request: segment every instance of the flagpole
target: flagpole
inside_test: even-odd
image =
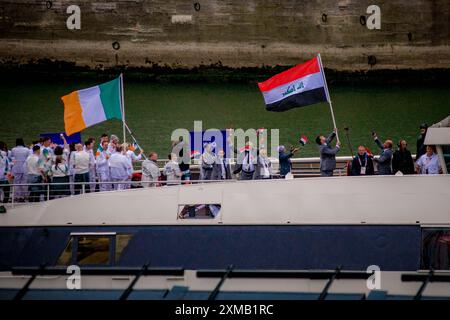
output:
[[[128,125],[125,124],[125,126],[134,142],[135,142],[138,148],[142,151],[142,149],[137,140],[134,136],[132,132],[128,126]],[[145,160],[146,159],[148,158],[146,156],[143,152],[142,154]]]
[[[329,92],[326,79],[322,62],[320,53],[318,53],[318,58],[322,75],[323,76],[326,94],[327,101],[328,101],[331,113],[333,123],[334,127],[335,128],[337,129],[335,118]],[[338,132],[336,130],[336,136],[338,142],[339,140]]]
[[[120,75],[121,93],[122,114],[123,132],[123,143],[127,142],[126,141],[126,131],[125,114],[124,95],[123,76],[122,72]]]

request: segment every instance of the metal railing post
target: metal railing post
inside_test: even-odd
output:
[[[47,201],[51,200],[50,199],[50,183],[47,183]]]
[[[15,191],[15,187],[14,183],[13,183],[11,195],[11,202],[12,206],[14,205]]]
[[[82,188],[82,194],[86,193],[85,192],[85,184],[83,181]]]

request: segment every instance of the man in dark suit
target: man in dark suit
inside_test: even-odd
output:
[[[378,138],[376,133],[374,132],[373,131],[372,135],[376,143],[380,149],[381,153],[378,159],[374,159],[378,164],[378,174],[381,175],[391,175],[392,173],[391,165],[393,153],[392,148],[393,145],[392,140],[387,140],[382,144]]]
[[[416,147],[417,147],[416,157],[416,161],[424,154],[426,153],[426,147],[424,143],[428,127],[429,126],[425,123],[422,123],[420,126],[420,134],[417,139]]]
[[[411,153],[407,148],[407,142],[404,140],[400,140],[398,144],[398,150],[395,151],[393,155],[392,166],[393,174],[396,174],[399,170],[403,174],[415,174],[414,164]]]
[[[230,163],[228,159],[224,157],[224,151],[220,150],[217,155],[216,160],[213,166],[212,179],[213,180],[224,180],[231,179],[231,167]]]
[[[334,128],[333,132],[327,137],[320,135],[316,137],[316,142],[319,146],[320,154],[320,166],[321,176],[332,176],[333,172],[336,167],[336,155],[338,151],[339,153],[340,147],[340,142],[341,141],[337,140],[336,145],[333,149],[330,145],[336,135],[337,130],[338,129]]]
[[[358,148],[358,153],[354,158],[352,162],[351,167],[350,175],[354,176],[365,175],[374,175],[374,168],[372,158],[373,157],[369,156],[364,146],[360,145]]]

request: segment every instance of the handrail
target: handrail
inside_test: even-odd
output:
[[[154,267],[149,267],[145,268],[139,267],[80,267],[80,271],[82,275],[112,275],[116,276],[135,275],[142,271],[142,275],[149,276],[184,276],[185,268],[171,267],[166,267],[162,268]],[[68,275],[67,271],[67,267],[48,267],[44,269],[41,267],[22,267],[18,266],[11,269],[11,273],[14,275],[31,275],[29,276],[38,275],[48,276],[61,275]]]

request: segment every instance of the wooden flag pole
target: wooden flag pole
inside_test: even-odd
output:
[[[322,62],[320,52],[317,57],[318,57],[319,62],[321,71],[324,81],[325,88],[327,101],[328,101],[331,113],[333,124],[335,129],[336,128],[337,130],[337,127],[333,110],[332,104],[329,93],[326,79]],[[336,130],[336,136],[338,142],[339,140],[340,142],[338,133]]]
[[[123,143],[127,142],[126,141],[126,131],[125,114],[124,95],[123,76],[122,72],[120,75],[121,94],[122,115],[123,131]]]

